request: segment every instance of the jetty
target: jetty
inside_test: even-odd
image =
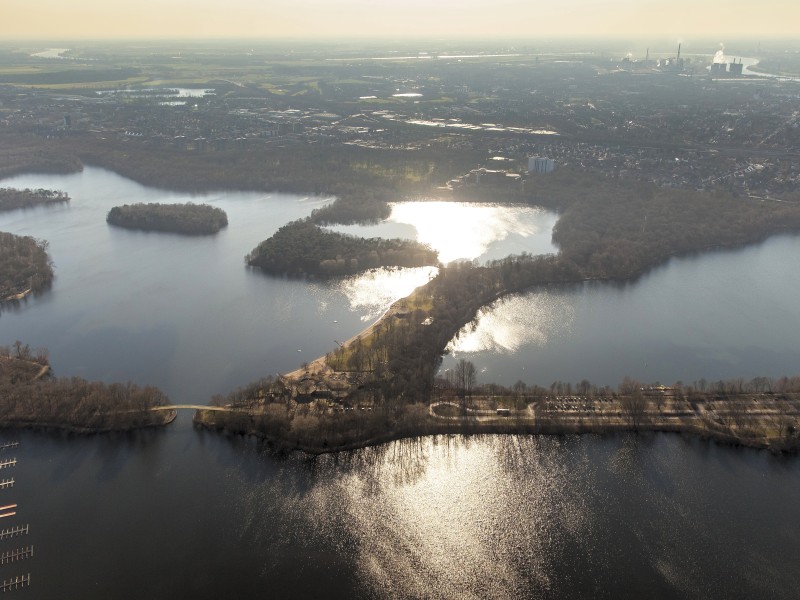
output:
[[[4,593],[8,591],[24,588],[30,585],[30,575],[29,573],[25,575],[16,576],[10,579],[4,580],[3,581],[2,585],[0,585],[0,591]]]
[[[10,539],[15,537],[29,534],[29,524],[24,524],[26,525],[16,526],[0,530],[0,540]]]
[[[33,545],[32,545],[0,553],[0,565],[10,564],[15,562],[33,557],[33,553],[34,549]]]

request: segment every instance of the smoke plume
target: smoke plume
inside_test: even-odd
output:
[[[715,54],[712,61],[715,64],[724,64],[727,62],[726,58],[724,54],[724,46],[721,42],[720,48]]]

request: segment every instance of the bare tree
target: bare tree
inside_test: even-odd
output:
[[[461,400],[462,410],[466,410],[466,398],[471,395],[476,382],[476,370],[473,363],[464,359],[460,359],[454,369],[454,378]]]
[[[640,426],[644,419],[648,402],[638,386],[631,394],[621,396],[619,402],[623,413],[632,427],[636,430]]]

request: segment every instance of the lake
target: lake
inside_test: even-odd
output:
[[[279,456],[257,441],[194,430],[190,413],[182,413],[174,424],[161,430],[89,437],[2,431],[2,440],[20,439],[20,448],[0,452],[19,461],[2,475],[15,478],[15,487],[0,491],[3,504],[18,503],[17,514],[2,527],[30,523],[30,536],[0,543],[0,552],[34,543],[34,559],[0,567],[0,580],[31,572],[30,598],[258,598],[266,596],[309,598],[668,598],[795,597],[800,580],[800,461],[753,450],[728,448],[680,435],[434,437],[321,457]],[[52,290],[0,315],[1,344],[22,341],[49,349],[56,374],[155,384],[175,402],[200,402],[263,375],[291,370],[349,337],[434,273],[433,269],[383,270],[331,284],[268,277],[244,267],[243,256],[285,222],[307,215],[328,199],[272,193],[212,193],[194,196],[146,188],[102,169],[87,168],[83,173],[64,176],[27,175],[0,181],[1,186],[61,189],[73,196],[69,205],[0,214],[0,230],[48,239],[57,274]],[[672,260],[634,283],[552,287],[509,298],[483,312],[476,329],[454,341],[455,357],[467,356],[481,368],[481,380],[548,382],[556,379],[616,384],[623,373],[647,380],[797,372],[798,351],[792,344],[798,322],[798,237],[778,237],[753,247]],[[514,252],[551,252],[552,213],[518,207],[398,203],[389,222],[351,232],[420,238],[452,258],[486,260]],[[108,209],[124,202],[205,202],[226,210],[230,226],[215,236],[198,238],[114,229],[104,222]],[[438,223],[426,230],[425,215]]]
[[[56,274],[52,290],[0,315],[0,343],[10,344],[19,339],[33,347],[47,347],[55,373],[111,381],[130,381],[161,387],[175,403],[206,403],[213,394],[226,392],[260,377],[290,371],[336,347],[336,342],[352,337],[381,315],[394,301],[405,296],[436,273],[436,268],[382,269],[334,282],[310,282],[270,277],[244,266],[244,256],[283,224],[306,216],[331,199],[272,193],[215,192],[196,196],[149,188],[105,170],[90,167],[75,175],[24,175],[0,181],[2,187],[59,189],[71,194],[71,203],[0,214],[0,230],[47,239]],[[556,215],[541,209],[465,204],[450,206],[449,213],[474,241],[457,245],[449,229],[438,227],[438,232],[424,227],[424,215],[447,207],[417,202],[396,204],[394,219],[371,235],[415,237],[415,223],[421,230],[420,238],[447,255],[483,260],[523,249],[553,251],[549,238]],[[113,228],[105,222],[107,212],[115,205],[135,203],[207,203],[227,211],[229,226],[214,236],[193,237]],[[514,224],[519,224],[515,233],[507,233]]]
[[[703,598],[796,598],[800,573],[800,461],[668,434],[615,436],[432,438],[313,458],[297,454],[280,458],[252,440],[194,431],[187,413],[166,430],[84,438],[22,432],[14,488],[1,494],[19,505],[15,523],[30,525],[30,536],[2,542],[2,550],[33,543],[36,554],[31,560],[0,568],[0,578],[31,572],[32,586],[22,594],[30,600],[75,597],[86,599],[349,598]]]

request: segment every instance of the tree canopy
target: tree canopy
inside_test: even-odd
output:
[[[150,231],[172,232],[190,235],[202,235],[216,233],[228,224],[226,213],[221,209],[205,204],[166,204],[154,203],[146,204],[139,203],[114,207],[108,212],[107,223],[120,227]]]

